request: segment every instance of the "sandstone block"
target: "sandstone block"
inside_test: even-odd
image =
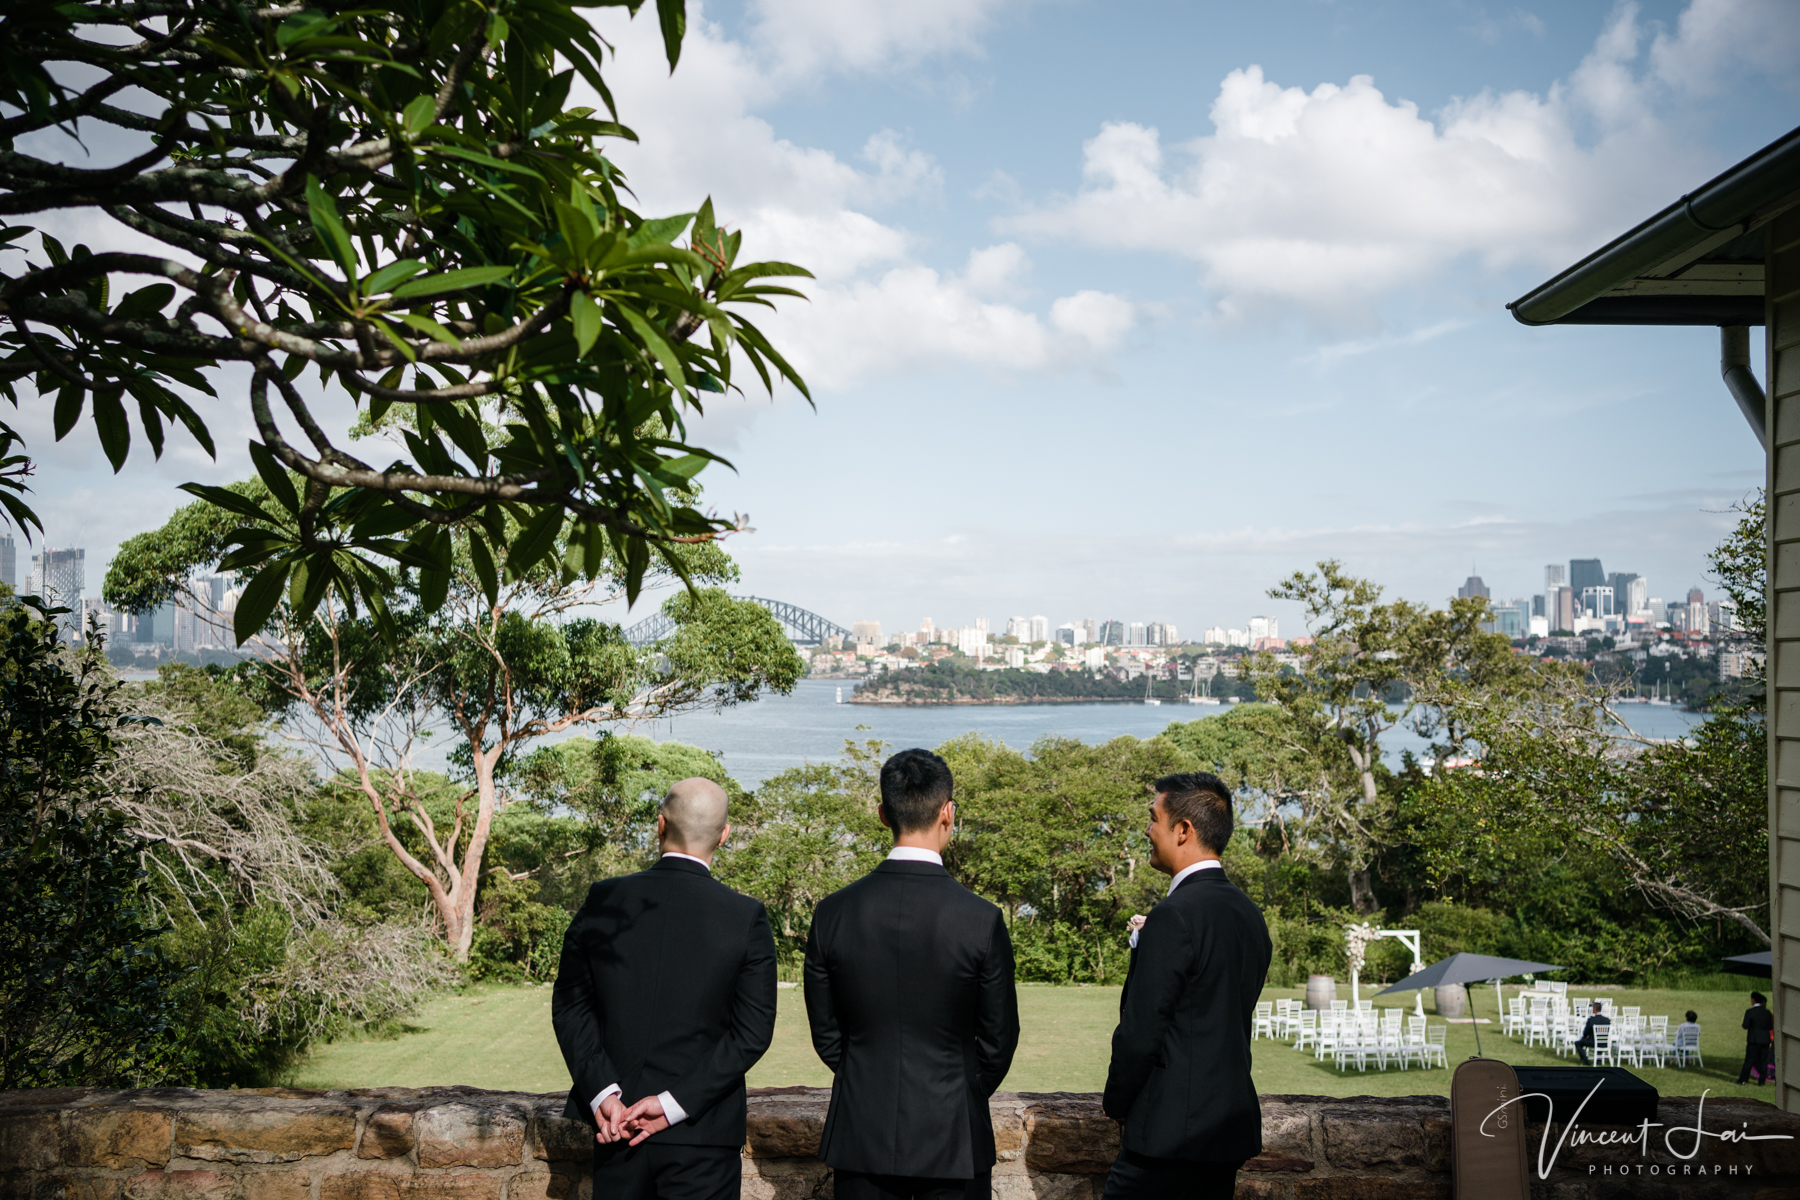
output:
[[[1265,1101],[1261,1104],[1264,1153],[1311,1159],[1315,1157],[1312,1114],[1309,1108],[1291,1103]]]
[[[415,1121],[419,1164],[423,1167],[475,1166],[500,1166],[516,1164],[522,1161],[526,1126],[526,1114],[523,1106],[515,1104],[478,1104],[459,1102],[435,1106],[418,1114]]]
[[[1335,1167],[1353,1169],[1376,1165],[1417,1166],[1426,1160],[1426,1142],[1422,1121],[1423,1114],[1409,1107],[1365,1097],[1352,1104],[1326,1106],[1320,1110],[1327,1160]]]
[[[352,1148],[355,1135],[355,1111],[339,1104],[296,1104],[250,1107],[242,1104],[179,1112],[174,1126],[174,1145],[177,1156],[213,1161],[252,1163],[286,1162]]]
[[[1003,1156],[1008,1152],[1020,1149],[1024,1143],[1026,1114],[1030,1104],[1013,1093],[998,1093],[989,1100],[990,1119],[995,1139],[996,1151]]]
[[[1026,1158],[1028,1166],[1035,1172],[1062,1174],[1102,1174],[1108,1171],[1119,1150],[1119,1127],[1104,1115],[1097,1098],[1059,1098],[1037,1100],[1027,1109],[1026,1124],[1028,1135]]]
[[[1452,1186],[1450,1181],[1419,1181],[1367,1176],[1345,1176],[1325,1179],[1299,1179],[1294,1181],[1294,1200],[1452,1200]]]
[[[30,1200],[121,1200],[124,1194],[124,1181],[116,1176],[71,1175],[51,1176],[43,1179],[30,1189]]]
[[[311,1189],[310,1177],[308,1172],[292,1170],[274,1170],[248,1173],[240,1177],[241,1200],[309,1200]]]
[[[1028,1175],[1027,1180],[1034,1200],[1097,1200],[1101,1193],[1104,1177],[1091,1174],[1061,1174],[1044,1173]]]
[[[512,1176],[506,1183],[505,1200],[572,1200],[576,1181],[569,1175],[544,1171],[528,1171]]]
[[[819,1170],[812,1172],[787,1172],[771,1174],[751,1173],[741,1177],[741,1200],[811,1200],[821,1194],[821,1189],[827,1185],[829,1174],[821,1165]]]
[[[560,1104],[553,1109],[540,1104],[535,1112],[533,1147],[533,1154],[536,1159],[553,1162],[571,1162],[590,1163],[595,1145],[595,1131],[583,1122],[564,1118],[560,1114]]]
[[[475,1173],[451,1175],[404,1174],[370,1170],[361,1172],[328,1174],[320,1181],[319,1200],[500,1200],[500,1179],[494,1176]]]
[[[1234,1188],[1234,1200],[1286,1200],[1286,1185],[1280,1181],[1244,1177],[1241,1174]]]
[[[380,1159],[404,1157],[413,1151],[415,1114],[411,1109],[383,1108],[371,1114],[365,1126],[358,1150],[358,1157],[364,1159]]]
[[[125,1168],[140,1162],[156,1166],[166,1165],[170,1156],[173,1120],[170,1113],[136,1108],[108,1106],[73,1110],[69,1115],[67,1153],[70,1161],[86,1167]]]
[[[1271,1152],[1266,1150],[1263,1154],[1246,1162],[1242,1167],[1242,1171],[1261,1173],[1299,1173],[1310,1172],[1315,1165],[1311,1159]]]
[[[810,1157],[817,1154],[823,1131],[826,1105],[810,1097],[779,1096],[760,1099],[749,1107],[747,1122],[747,1145],[750,1155],[759,1158],[795,1158]]]
[[[0,1109],[0,1161],[8,1164],[15,1170],[47,1170],[56,1167],[62,1161],[62,1136],[61,1123],[56,1113],[47,1110],[8,1112]]]
[[[124,1189],[127,1200],[231,1200],[237,1190],[237,1180],[231,1175],[204,1169],[178,1170],[152,1169],[131,1178]]]

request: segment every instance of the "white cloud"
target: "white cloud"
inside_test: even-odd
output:
[[[831,73],[873,73],[916,64],[925,59],[950,53],[977,57],[983,52],[979,39],[1008,0],[914,0],[904,5],[885,0],[753,0],[753,42],[775,77],[794,81]]]
[[[1029,261],[1016,243],[974,250],[963,273],[937,270],[918,261],[913,234],[876,214],[897,205],[930,202],[942,191],[942,172],[932,157],[889,128],[872,132],[854,162],[779,138],[755,111],[794,85],[797,62],[868,71],[915,61],[928,54],[971,51],[995,4],[933,4],[904,8],[835,2],[759,5],[751,45],[735,41],[694,9],[679,68],[671,77],[660,54],[655,23],[605,12],[594,23],[619,50],[607,73],[623,119],[643,141],[613,149],[646,213],[692,210],[709,193],[721,218],[745,233],[741,258],[793,261],[815,272],[808,303],[789,302],[758,321],[814,388],[841,388],[878,373],[973,365],[990,372],[1021,373],[1098,366],[1129,332],[1137,312],[1127,300],[1091,290],[1053,300],[1043,314],[1026,307]],[[777,44],[786,58],[770,59]]]
[[[1616,8],[1584,62],[1546,95],[1487,92],[1449,104],[1434,120],[1405,99],[1389,99],[1366,74],[1312,88],[1281,87],[1254,65],[1227,74],[1209,113],[1214,133],[1167,147],[1157,129],[1127,121],[1107,122],[1084,147],[1082,186],[1076,193],[997,222],[1002,233],[1027,238],[1073,238],[1101,247],[1173,253],[1194,261],[1222,316],[1301,310],[1336,320],[1365,318],[1370,300],[1401,286],[1418,284],[1454,261],[1471,257],[1492,269],[1523,261],[1552,266],[1590,248],[1624,221],[1644,216],[1642,196],[1671,193],[1705,171],[1697,151],[1666,131],[1655,115],[1660,101],[1715,77],[1722,62],[1777,70],[1799,60],[1800,5],[1742,0],[1696,0],[1675,34],[1659,34],[1646,57],[1635,5]]]

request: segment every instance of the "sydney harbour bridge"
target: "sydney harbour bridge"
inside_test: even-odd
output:
[[[783,625],[791,640],[802,645],[820,645],[829,636],[851,637],[850,630],[802,608],[786,602],[754,596],[734,596],[736,600],[754,603],[766,608]],[[631,644],[639,646],[649,645],[669,635],[677,627],[670,618],[659,612],[623,629],[624,635]]]

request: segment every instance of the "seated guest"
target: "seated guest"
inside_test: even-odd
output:
[[[1610,1025],[1610,1019],[1603,1014],[1601,1002],[1596,1002],[1591,1005],[1592,1015],[1588,1018],[1581,1037],[1575,1044],[1581,1065],[1589,1065],[1587,1051],[1595,1046],[1595,1031],[1597,1027]]]
[[[1690,1045],[1698,1046],[1701,1028],[1697,1021],[1697,1014],[1694,1010],[1690,1010],[1685,1013],[1685,1022],[1675,1029],[1675,1044],[1680,1045],[1685,1039]]]

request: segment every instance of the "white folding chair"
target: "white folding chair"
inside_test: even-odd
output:
[[[1700,1028],[1696,1026],[1691,1028],[1678,1028],[1673,1049],[1676,1065],[1685,1067],[1690,1058],[1704,1068],[1699,1045]]]
[[[1429,1065],[1434,1060],[1438,1066],[1447,1067],[1447,1059],[1445,1041],[1447,1025],[1429,1026],[1426,1031],[1426,1064]]]
[[[1525,1021],[1524,1002],[1520,997],[1508,998],[1507,1011],[1502,1018],[1502,1034],[1509,1037],[1515,1036],[1521,1029]]]
[[[1312,1010],[1304,1010],[1294,1015],[1294,1049],[1304,1049],[1309,1044],[1317,1044],[1319,1032],[1318,1013]]]
[[[1257,1002],[1254,1011],[1252,1033],[1253,1040],[1260,1036],[1273,1037],[1272,1002]]]
[[[1641,1032],[1636,1018],[1623,1014],[1610,1028],[1613,1055],[1616,1065],[1641,1066]]]
[[[1594,1027],[1594,1043],[1591,1060],[1594,1065],[1617,1065],[1612,1035],[1612,1025]]]

